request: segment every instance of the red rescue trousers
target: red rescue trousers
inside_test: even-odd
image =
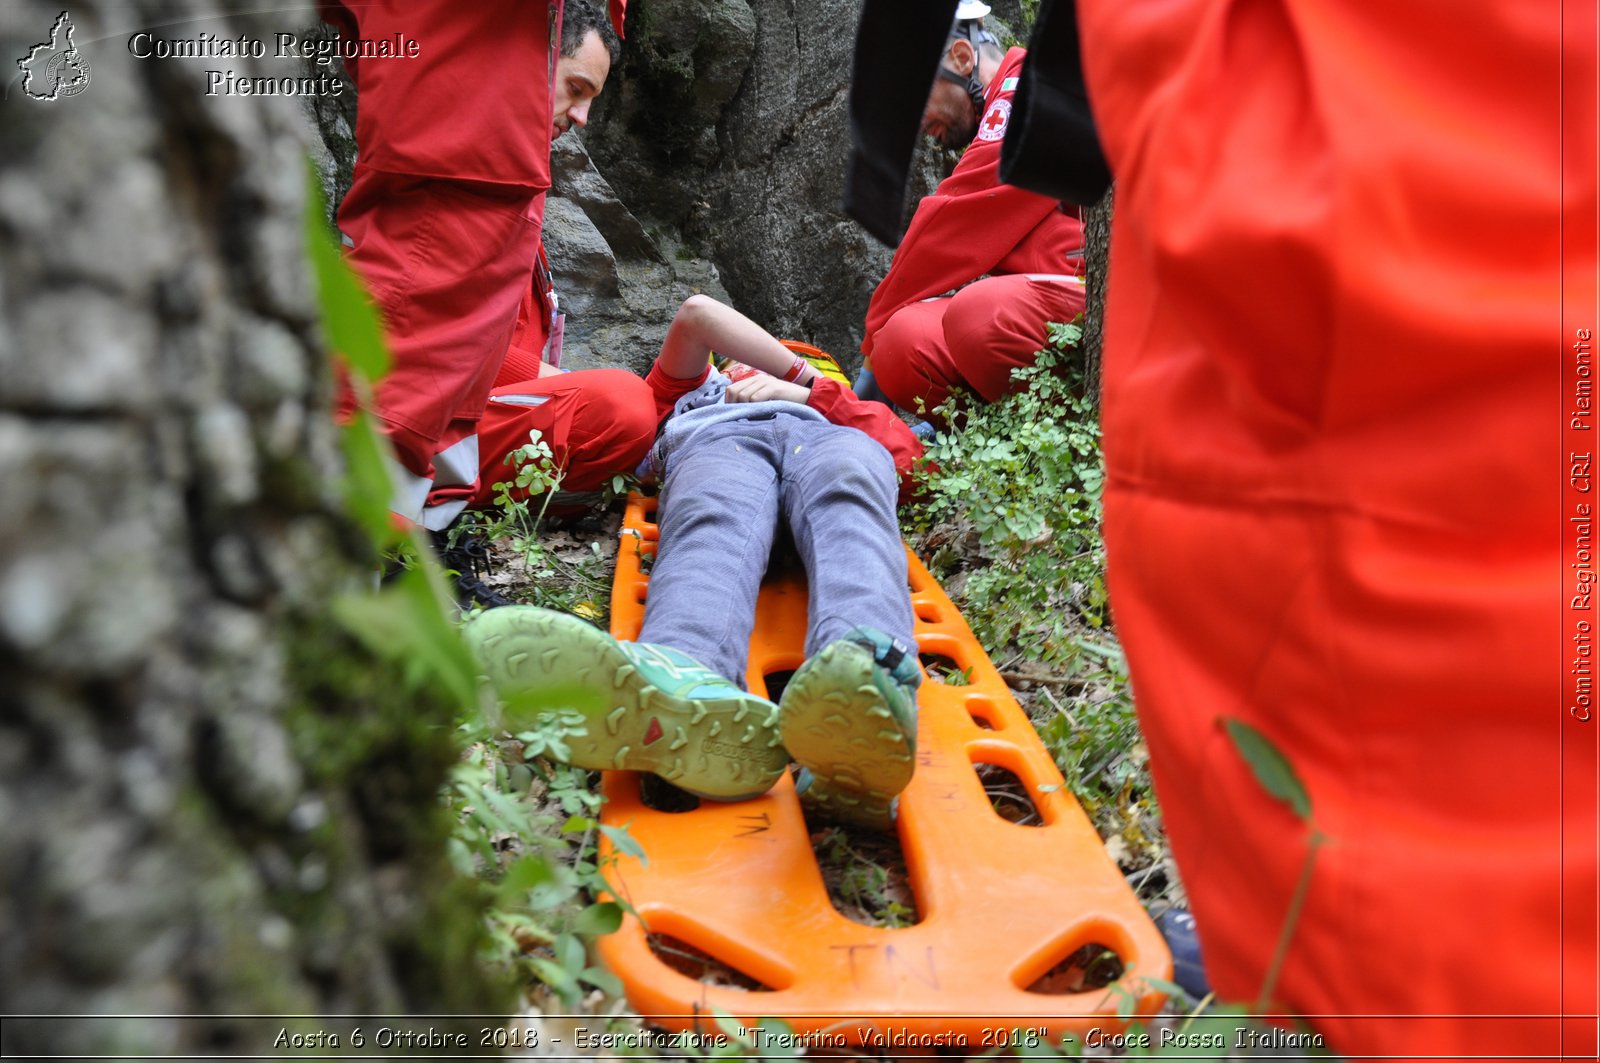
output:
[[[1214,987],[1224,999],[1252,1002],[1262,989],[1317,831],[1322,837],[1272,1001],[1302,1016],[1342,1058],[1595,1058],[1595,725],[1574,720],[1564,697],[1576,625],[1562,549],[1574,534],[1562,501],[1572,335],[1561,307],[1595,298],[1595,5],[1516,0],[1414,0],[1388,5],[1217,0],[1082,0],[1078,8],[1090,94],[1117,184],[1102,368],[1109,595],[1128,660],[1156,787]],[[1310,824],[1263,789],[1223,728],[1231,718],[1258,728],[1287,758],[1310,794]],[[1582,237],[1562,239],[1566,216],[1588,219]],[[1563,16],[1584,28],[1563,48]],[[1563,107],[1563,68],[1580,88]]]
[[[356,136],[358,152],[352,187],[339,208],[338,223],[351,261],[372,292],[385,323],[394,366],[376,388],[375,410],[402,466],[394,511],[436,530],[449,522],[473,494],[479,466],[476,430],[533,271],[549,174],[549,147],[552,128],[550,83],[560,1],[484,0],[466,5],[438,0],[372,0],[322,4],[323,15],[347,38],[413,41],[416,53],[364,58],[348,64],[360,92]]]
[[[462,507],[448,503],[471,495],[478,468],[477,426],[512,331],[522,291],[527,287],[539,231],[538,215],[528,194],[491,188],[471,188],[366,170],[357,164],[356,179],[339,212],[340,231],[353,242],[350,253],[382,314],[394,363],[392,371],[377,385],[375,410],[407,474],[396,510],[431,527],[448,522]]]
[[[1011,371],[1033,364],[1035,354],[1044,346],[1047,322],[1071,323],[1084,309],[1085,293],[1081,279],[1073,277],[1039,277],[1019,274],[988,277],[967,285],[953,296],[910,303],[893,314],[876,335],[869,362],[878,384],[894,403],[905,410],[927,412],[947,399],[952,389],[963,389],[991,402],[1012,391]]]
[[[479,484],[470,501],[475,508],[493,504],[496,483],[514,481],[515,472],[505,461],[505,456],[529,442],[529,431],[537,431],[551,449],[554,463],[563,473],[554,506],[568,508],[585,500],[561,497],[599,491],[617,473],[633,473],[655,439],[656,411],[652,393],[643,378],[623,369],[591,369],[567,372],[497,387],[492,391],[478,432],[484,459]],[[526,492],[512,491],[512,498],[526,497]]]

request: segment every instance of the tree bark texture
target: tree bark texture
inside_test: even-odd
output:
[[[6,1039],[11,1053],[239,1051],[252,1035],[232,1013],[487,1011],[503,1002],[469,962],[478,922],[446,871],[437,791],[452,756],[448,711],[439,695],[407,688],[327,620],[330,595],[372,580],[374,558],[342,511],[326,359],[317,335],[302,236],[307,130],[295,100],[204,96],[204,62],[141,61],[128,54],[127,35],[147,25],[175,34],[269,35],[291,17],[312,26],[312,11],[251,21],[207,0],[131,4],[76,1],[70,11],[93,81],[80,95],[48,102],[27,99],[12,80],[0,120],[0,742],[0,996],[9,1012],[213,1016],[186,1021],[30,1024]],[[61,6],[21,0],[0,11],[7,63],[48,34]],[[240,74],[289,73],[230,58]]]
[[[1110,247],[1110,228],[1113,209],[1114,188],[1108,190],[1099,202],[1084,211],[1084,228],[1086,267],[1086,301],[1081,349],[1084,355],[1089,393],[1098,404],[1101,383],[1102,341]]]

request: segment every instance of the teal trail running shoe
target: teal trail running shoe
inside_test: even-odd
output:
[[[568,732],[569,762],[584,769],[649,771],[694,794],[717,800],[737,800],[764,794],[786,770],[788,759],[777,729],[778,706],[747,692],[674,649],[646,644],[621,642],[577,617],[527,606],[511,606],[484,612],[465,625],[464,635],[499,697],[514,709],[577,713],[579,733]]]
[[[797,782],[803,805],[821,817],[883,831],[892,829],[895,799],[913,777],[917,718],[915,692],[922,679],[915,654],[877,629],[862,626],[826,646],[797,670],[782,693],[779,731],[791,757],[803,767]]]

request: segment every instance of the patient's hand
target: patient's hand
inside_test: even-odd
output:
[[[800,384],[788,382],[766,374],[758,374],[729,384],[727,392],[728,400],[736,402],[754,402],[772,400],[784,400],[804,404],[809,400],[810,390]]]

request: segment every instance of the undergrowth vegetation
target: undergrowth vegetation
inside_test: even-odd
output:
[[[922,497],[902,513],[902,524],[927,552],[936,575],[960,577],[954,591],[972,630],[989,649],[1008,649],[1042,665],[1070,666],[1079,655],[1084,631],[1102,629],[1105,623],[1104,550],[1099,530],[1102,472],[1097,418],[1076,359],[1079,326],[1051,324],[1049,345],[1034,366],[1016,371],[1017,393],[992,404],[968,404],[956,398],[934,412],[951,426],[926,447]]]
[[[468,751],[452,772],[446,803],[457,815],[449,854],[457,870],[488,885],[486,962],[511,972],[523,985],[543,984],[570,1010],[592,989],[619,996],[622,988],[613,975],[590,962],[590,942],[620,926],[624,908],[613,899],[595,900],[610,892],[596,842],[603,833],[613,844],[613,854],[643,855],[625,831],[598,823],[600,796],[591,786],[588,772],[552,761],[545,755],[560,752],[560,730],[512,733],[482,714],[473,714],[459,726]]]
[[[505,456],[505,479],[493,484],[495,507],[466,515],[456,526],[456,534],[478,537],[488,546],[500,570],[485,573],[487,584],[519,603],[563,611],[592,620],[603,620],[611,582],[611,552],[615,539],[600,533],[584,534],[584,529],[551,531],[549,519],[552,503],[560,491],[566,474],[538,429],[533,429],[528,442]],[[630,476],[614,476],[601,495],[606,507],[626,495],[633,481]]]
[[[989,405],[955,399],[933,412],[947,427],[927,449],[920,498],[902,511],[902,529],[954,602],[1031,717],[1064,777],[1147,902],[1174,888],[1122,652],[1111,628],[1104,581],[1105,551],[1101,530],[1101,491],[1104,480],[1097,411],[1077,347],[1082,334],[1078,324],[1050,324],[1047,345],[1032,367],[1016,370],[1017,392]]]
[[[573,1013],[593,993],[620,999],[621,983],[592,958],[594,940],[619,928],[625,909],[607,884],[606,869],[620,854],[648,859],[626,830],[598,822],[602,800],[590,771],[566,765],[568,735],[581,732],[581,721],[543,712],[528,720],[486,698],[463,713],[457,728],[466,753],[453,770],[444,803],[456,814],[450,854],[457,871],[486,883],[488,938],[482,953],[486,963],[509,973],[535,997],[553,996],[557,1009]],[[480,514],[460,531],[485,538],[501,562],[500,582],[522,602],[603,621],[610,582],[600,542],[558,545],[545,531],[545,518],[565,475],[536,429],[527,443],[507,456],[507,480],[495,484],[497,509]],[[610,856],[602,859],[597,841],[603,836],[611,843]]]

